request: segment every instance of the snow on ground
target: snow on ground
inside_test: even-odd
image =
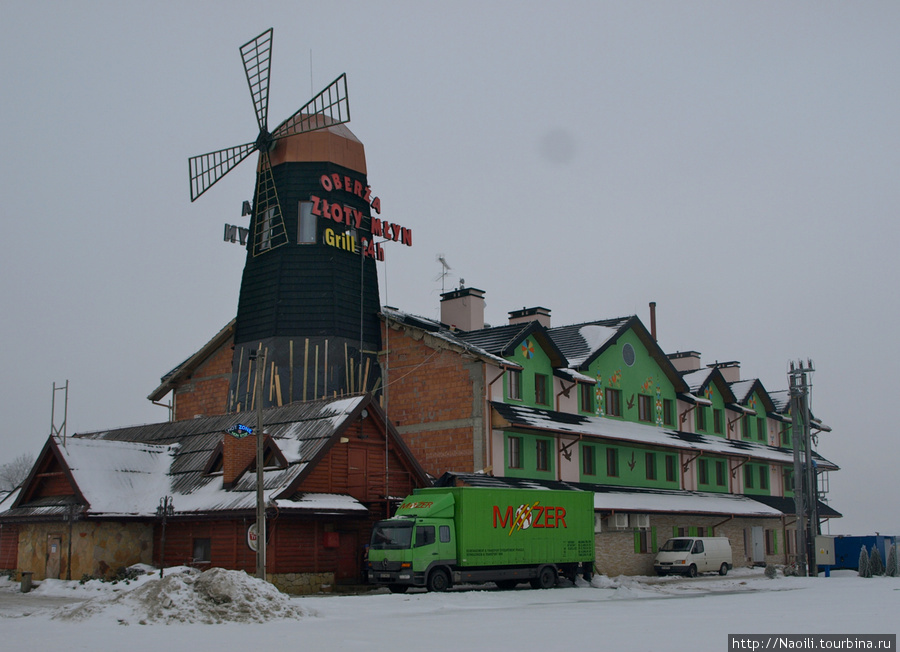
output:
[[[209,589],[195,590],[200,576],[168,570],[162,584],[156,575],[145,575],[129,583],[43,581],[31,594],[19,594],[17,582],[0,581],[0,639],[5,649],[127,650],[131,652],[278,648],[391,652],[408,647],[429,650],[516,650],[522,652],[557,650],[650,650],[683,651],[727,650],[727,634],[770,633],[823,634],[897,634],[900,612],[900,578],[860,578],[850,571],[837,572],[830,578],[764,577],[761,570],[737,569],[725,577],[705,576],[695,579],[642,577],[594,578],[593,582],[542,591],[522,587],[509,592],[488,587],[435,594],[414,591],[397,596],[382,590],[360,595],[327,595],[293,598],[269,594],[269,587],[244,574],[222,571]],[[161,588],[169,580],[172,590]]]

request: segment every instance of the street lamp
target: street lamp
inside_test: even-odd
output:
[[[156,511],[156,516],[161,519],[161,535],[160,558],[160,578],[162,579],[164,574],[165,544],[165,540],[167,519],[174,515],[174,511],[173,500],[171,496],[164,496],[160,501]]]

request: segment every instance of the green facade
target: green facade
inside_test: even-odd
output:
[[[514,354],[506,359],[519,364],[524,368],[519,372],[520,384],[519,398],[511,395],[511,372],[504,373],[504,395],[507,402],[545,409],[555,409],[553,390],[553,368],[549,357],[534,338],[529,336],[516,345]],[[543,377],[545,381],[545,386],[543,402],[539,401],[536,390],[539,384],[538,377]]]
[[[673,407],[677,405],[674,387],[633,330],[629,330],[624,333],[596,359],[584,373],[597,379],[595,410],[596,415],[661,426],[675,427],[676,423],[665,423],[665,401],[671,401],[672,422],[678,418]],[[619,395],[618,415],[609,403],[607,389]],[[649,401],[649,413],[641,414],[641,395]]]

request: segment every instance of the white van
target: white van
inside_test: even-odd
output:
[[[698,573],[718,571],[719,575],[726,575],[728,571],[733,568],[733,558],[729,539],[725,537],[676,537],[668,540],[659,550],[654,562],[654,569],[658,575],[675,574],[682,574],[692,577],[696,577]]]

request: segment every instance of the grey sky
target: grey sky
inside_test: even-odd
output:
[[[70,381],[68,433],[164,420],[167,412],[145,400],[163,374],[191,354],[234,316],[245,251],[222,241],[223,223],[241,224],[240,203],[252,196],[254,165],[247,161],[192,205],[189,196],[187,157],[254,140],[257,129],[237,47],[271,26],[275,27],[270,100],[270,126],[289,115],[340,73],[348,72],[353,131],[366,145],[370,184],[383,203],[383,218],[413,228],[414,247],[389,247],[381,270],[382,301],[414,313],[437,316],[440,252],[452,266],[448,287],[464,281],[486,291],[488,322],[505,323],[507,310],[546,305],[556,325],[636,313],[647,323],[649,300],[658,302],[659,340],[665,351],[699,350],[704,362],[740,360],[744,377],[759,377],[768,390],[784,389],[788,360],[811,357],[815,363],[813,411],[835,429],[822,437],[820,451],[843,468],[831,476],[832,505],[847,516],[831,532],[900,532],[900,504],[895,477],[899,446],[892,427],[900,316],[896,299],[900,154],[900,5],[892,2],[839,3],[405,2],[91,2],[59,3],[0,0],[0,173],[5,249],[0,265],[0,334],[5,345],[0,382],[0,462],[40,448],[50,431],[51,383]]]

